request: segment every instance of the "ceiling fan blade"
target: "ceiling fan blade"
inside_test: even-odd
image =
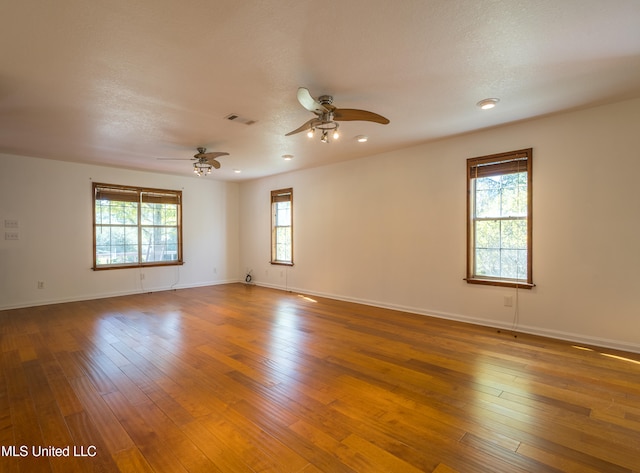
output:
[[[226,152],[209,152],[207,153],[201,153],[195,156],[199,159],[204,158],[208,160],[211,159],[215,159],[221,156],[225,156],[230,154]]]
[[[298,100],[303,107],[308,110],[318,115],[328,112],[330,110],[313,98],[307,89],[303,87],[298,88],[297,96]]]
[[[383,124],[388,124],[390,121],[386,118],[380,115],[373,112],[363,110],[353,109],[334,109],[333,114],[334,120],[339,121],[369,121],[378,123]]]
[[[193,158],[156,158],[159,160],[186,160],[193,161]]]
[[[298,128],[286,134],[285,136],[289,136],[303,131],[309,130],[312,126],[313,122],[317,122],[318,121],[317,117],[309,120],[302,125]]]
[[[219,169],[221,166],[221,164],[216,160],[212,158],[209,158],[205,161],[209,164],[212,165],[215,169]]]

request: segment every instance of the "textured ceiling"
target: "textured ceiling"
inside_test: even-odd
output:
[[[640,0],[400,0],[323,0],[216,1],[208,0],[132,0],[50,2],[23,0],[4,4],[0,21],[0,152],[12,154],[191,175],[190,158],[199,146],[231,154],[219,159],[223,167],[205,179],[242,180],[371,155],[443,137],[561,111],[640,96]],[[283,136],[314,116],[297,103],[296,89],[305,85],[315,97],[329,93],[338,107],[370,110],[390,118],[390,125],[361,122],[342,122],[340,139],[325,145],[302,134]],[[481,112],[474,104],[486,97],[500,97],[498,108]],[[231,112],[256,122],[252,126],[224,119]],[[353,137],[363,134],[371,139],[359,145]],[[293,161],[283,161],[283,154],[295,155]]]

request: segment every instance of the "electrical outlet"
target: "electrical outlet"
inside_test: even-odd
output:
[[[38,281],[37,284],[37,288],[40,289],[44,289],[45,287],[45,282],[43,281]]]
[[[512,307],[513,305],[513,297],[511,296],[504,296],[504,306],[507,307]]]
[[[145,279],[145,275],[144,273],[140,273],[140,280],[144,280]]]

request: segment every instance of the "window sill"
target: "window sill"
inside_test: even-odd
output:
[[[293,262],[281,261],[270,261],[270,264],[275,265],[292,266],[293,266]]]
[[[488,285],[493,286],[508,287],[526,289],[532,289],[536,285],[532,283],[511,280],[491,279],[469,278],[465,278],[465,281],[470,284]]]
[[[167,266],[180,266],[185,263],[182,261],[174,261],[172,262],[163,262],[145,263],[141,264],[137,263],[131,264],[109,265],[99,266],[95,266],[91,268],[93,271],[112,270],[117,269],[140,268],[152,267]]]

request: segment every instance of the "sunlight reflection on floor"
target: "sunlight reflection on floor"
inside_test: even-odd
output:
[[[640,361],[608,353],[596,351],[596,350],[590,348],[574,345],[572,345],[572,347],[579,350],[588,351],[594,352],[606,357],[615,359],[632,363],[636,364],[640,364]]]

